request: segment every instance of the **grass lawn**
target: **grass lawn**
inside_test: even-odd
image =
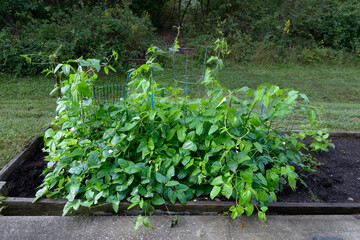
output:
[[[321,126],[330,130],[360,131],[360,86],[359,82],[360,70],[355,67],[349,66],[311,65],[306,66],[296,65],[273,65],[269,66],[255,65],[230,65],[221,72],[220,82],[226,87],[232,89],[246,86],[254,88],[264,83],[276,84],[283,88],[292,88],[308,95],[312,105],[322,109],[320,117]],[[0,169],[33,137],[47,124],[55,117],[56,97],[50,97],[49,94],[55,84],[54,79],[41,76],[37,77],[12,77],[8,75],[0,75]],[[153,75],[158,83],[167,86],[186,87],[182,84],[174,84],[173,77],[173,72],[171,68]],[[107,85],[125,82],[125,76],[113,74],[99,79],[98,83]],[[304,128],[303,120],[295,115],[285,122],[278,124],[294,129]],[[189,90],[199,97],[202,93],[198,87],[191,85]]]

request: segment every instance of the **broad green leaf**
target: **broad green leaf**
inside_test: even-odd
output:
[[[251,191],[249,190],[242,190],[241,193],[241,203],[249,203],[251,200]]]
[[[296,189],[296,180],[295,180],[296,178],[294,174],[292,173],[291,172],[288,176],[288,178],[289,184],[293,191],[294,190]]]
[[[213,125],[212,125],[208,133],[208,135],[212,135],[219,127],[219,126],[215,124]]]
[[[188,190],[190,188],[184,184],[177,184],[175,187],[176,191],[179,192],[183,192]]]
[[[152,204],[156,205],[160,205],[165,204],[165,200],[158,194],[157,193],[155,194],[154,195],[152,199],[151,198]]]
[[[98,152],[96,151],[94,151],[90,153],[88,159],[88,163],[87,163],[89,168],[92,168],[99,167],[98,163],[99,164]]]
[[[261,143],[255,142],[254,145],[260,153],[263,153],[263,145],[259,144]]]
[[[80,82],[79,84],[78,82],[77,88],[78,92],[83,95],[87,97],[91,97],[91,92],[86,82]]]
[[[184,127],[181,127],[181,128],[177,130],[177,135],[180,142],[184,142],[184,141],[186,137],[186,127],[182,126]]]
[[[250,203],[249,203],[245,205],[245,211],[247,215],[248,216],[252,215],[252,214],[254,210],[254,205]]]
[[[48,186],[46,186],[42,188],[36,192],[36,195],[33,201],[33,203],[35,202],[46,193],[48,192]]]
[[[233,185],[232,187],[231,183],[225,183],[222,188],[222,193],[225,197],[229,199],[231,197],[233,190]]]
[[[194,143],[190,140],[186,141],[183,145],[183,149],[190,150],[195,152],[197,151],[197,147],[195,143]]]
[[[80,187],[80,183],[73,183],[75,184],[71,184],[69,189],[69,193],[66,198],[70,201],[73,201],[75,198],[78,192]]]
[[[148,143],[148,147],[152,150],[154,150],[154,142],[153,138],[149,138]]]
[[[213,199],[220,193],[221,189],[221,187],[219,186],[214,186],[211,191],[210,194],[210,198]]]
[[[50,138],[54,136],[55,135],[55,131],[51,128],[49,128],[45,133],[44,138]]]
[[[136,231],[140,226],[142,222],[143,217],[140,215],[138,215],[135,222],[134,231]]]
[[[167,134],[166,139],[168,141],[170,141],[172,139],[176,131],[176,130],[172,128],[172,130],[171,128]]]
[[[187,201],[186,200],[186,194],[185,196],[184,192],[179,192],[177,191],[176,193],[177,197],[182,204],[185,205],[186,205]]]
[[[167,171],[166,177],[167,176],[170,180],[174,175],[175,177],[175,167],[174,166],[170,166],[170,167]]]
[[[167,182],[165,186],[172,187],[177,185],[180,183],[177,181],[169,181],[168,184]]]
[[[150,116],[149,114],[150,121],[153,121],[156,115],[156,111],[154,110],[150,110]]]
[[[176,192],[170,189],[168,191],[168,197],[171,203],[174,204],[175,204],[177,197],[177,196]]]
[[[260,211],[258,213],[258,218],[261,220],[266,221],[266,216],[264,212]]]
[[[148,227],[149,225],[149,217],[144,217],[146,218],[143,218],[142,222],[145,227]]]
[[[310,122],[314,122],[315,118],[316,118],[316,114],[315,110],[311,109],[313,110],[310,110],[308,114],[309,120]]]
[[[219,176],[215,178],[211,183],[211,185],[215,186],[218,185],[223,184],[224,183],[222,177],[223,176]]]
[[[93,68],[95,68],[97,71],[98,73],[100,70],[100,61],[97,59],[88,59],[88,60]]]
[[[272,201],[276,202],[277,200],[276,194],[274,192],[270,192],[270,197],[272,200]]]
[[[203,122],[199,122],[196,126],[196,133],[197,135],[201,135],[203,131]]]
[[[159,183],[166,184],[168,182],[168,178],[160,173],[156,173],[156,179]]]
[[[74,205],[74,202],[72,201],[68,201],[65,205],[63,209],[63,213],[62,216],[65,216]]]

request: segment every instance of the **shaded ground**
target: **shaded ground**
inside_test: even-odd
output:
[[[285,189],[284,192],[278,195],[278,201],[283,202],[324,202],[331,203],[354,202],[360,202],[360,139],[344,138],[334,138],[333,142],[337,148],[323,153],[314,155],[322,165],[314,167],[318,170],[315,174],[305,173],[302,178],[309,187],[308,189],[298,182],[298,190],[294,192],[289,188]],[[42,161],[44,154],[40,149],[34,154],[33,158],[27,161],[10,176],[8,183],[10,193],[9,196],[16,197],[34,197],[36,192],[36,187],[40,186],[42,180],[41,173],[46,166],[47,162]]]

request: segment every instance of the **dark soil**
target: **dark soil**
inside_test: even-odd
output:
[[[334,138],[333,142],[337,148],[318,154],[312,154],[317,158],[321,165],[313,167],[317,170],[315,174],[304,172],[299,173],[309,188],[307,188],[298,182],[297,192],[293,192],[290,188],[286,188],[281,194],[278,194],[278,201],[283,202],[314,202],[343,203],[360,202],[360,139],[352,138]],[[8,182],[9,192],[9,196],[16,197],[34,197],[36,192],[36,188],[40,185],[43,179],[41,173],[46,166],[47,162],[42,161],[45,155],[40,149],[35,152],[33,157],[27,161],[10,176]]]
[[[6,181],[8,185],[9,191],[9,196],[16,197],[35,197],[37,187],[39,187],[42,182],[44,178],[41,174],[46,167],[47,161],[42,161],[45,155],[39,147],[30,159],[27,160],[9,176],[8,180]]]
[[[338,203],[343,203],[360,202],[360,139],[354,138],[342,138],[332,138],[332,143],[335,144],[335,149],[330,148],[329,152],[323,152],[319,154],[311,154],[317,159],[321,165],[312,167],[317,171],[313,174],[303,172],[298,175],[304,175],[302,178],[309,188],[304,187],[303,185],[299,184],[296,192],[294,192],[289,188],[285,189],[278,197],[278,201],[285,202],[315,202]]]

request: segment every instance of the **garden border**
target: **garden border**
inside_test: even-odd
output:
[[[360,214],[360,203],[287,203],[278,202],[274,203],[269,203],[267,214],[299,215],[336,214]],[[6,207],[2,212],[3,215],[21,216],[57,216],[62,215],[63,208],[67,201],[63,199],[58,200],[52,199],[41,199],[32,204],[33,198],[8,197],[2,201],[2,205]],[[185,206],[179,203],[156,206],[157,209],[155,213],[160,214],[207,214],[215,215],[227,212],[230,206],[234,205],[234,202],[226,201],[188,201]],[[14,169],[21,165],[25,161],[32,156],[34,150],[41,146],[43,142],[42,137],[36,136],[23,148],[21,152],[14,157],[0,172],[0,195],[7,196],[8,192],[6,181]],[[72,214],[114,215],[113,209],[111,204],[106,203],[90,208],[80,207],[77,211],[73,211]],[[139,208],[135,208],[131,210],[126,210],[131,204],[127,202],[121,202],[119,206],[119,214],[128,215],[139,214]],[[333,131],[329,133],[331,137],[347,137],[360,138],[360,132],[347,132]],[[42,133],[49,127],[42,129]]]

